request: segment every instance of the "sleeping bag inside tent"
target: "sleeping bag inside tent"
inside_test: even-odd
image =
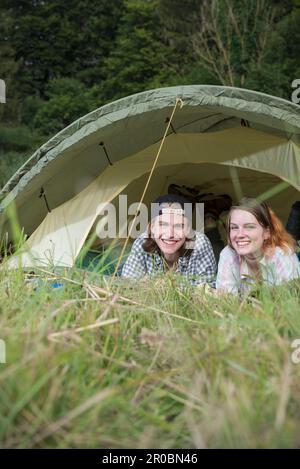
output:
[[[157,89],[136,94],[103,106],[79,119],[57,134],[35,152],[1,190],[0,225],[2,236],[13,243],[13,223],[10,214],[14,209],[20,226],[28,238],[22,250],[10,258],[10,265],[21,265],[27,267],[38,265],[73,266],[88,249],[92,265],[98,265],[98,253],[104,253],[113,240],[102,240],[95,236],[95,228],[99,222],[99,207],[109,203],[115,207],[118,221],[120,195],[127,196],[127,205],[139,202],[176,102],[179,98],[183,105],[176,108],[143,201],[148,206],[158,196],[168,192],[170,187],[197,190],[199,194],[228,194],[235,204],[242,196],[263,196],[285,224],[293,202],[300,199],[300,106],[285,100],[257,92],[231,87],[195,85]],[[120,239],[120,226],[117,222],[113,252],[118,253],[124,238]],[[108,256],[106,260],[112,270],[114,259]]]

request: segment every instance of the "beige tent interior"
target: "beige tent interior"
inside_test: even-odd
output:
[[[296,104],[257,92],[229,87],[196,85],[157,89],[130,96],[104,106],[81,118],[56,135],[38,150],[31,157],[8,182],[2,191],[0,229],[12,240],[12,232],[9,214],[13,206],[16,210],[20,224],[27,236],[26,251],[10,259],[11,265],[21,264],[27,266],[51,264],[59,266],[73,266],[85,243],[99,220],[99,205],[111,202],[118,208],[118,196],[125,193],[128,197],[128,205],[139,201],[177,98],[182,99],[183,107],[177,106],[144,200],[148,205],[157,196],[167,192],[171,183],[191,187],[197,186],[202,193],[229,194],[235,203],[242,195],[263,196],[285,223],[293,202],[300,198],[300,108]],[[102,244],[98,238],[95,243]]]

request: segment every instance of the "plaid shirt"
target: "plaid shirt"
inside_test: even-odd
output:
[[[190,255],[179,257],[176,268],[174,272],[178,273],[186,277],[191,284],[195,285],[207,282],[214,287],[216,270],[216,264],[211,244],[207,237],[203,234],[195,233],[195,237],[194,246]],[[121,276],[130,278],[137,279],[147,274],[151,275],[166,272],[166,263],[160,253],[149,253],[144,250],[142,245],[147,235],[144,233],[139,238],[134,241],[131,251],[123,267]]]
[[[237,294],[239,291],[245,293],[250,291],[255,284],[255,280],[249,270],[248,266],[243,257],[238,255],[231,247],[226,246],[222,251],[220,256],[216,286],[217,288],[226,292]],[[300,277],[300,263],[296,254],[293,253],[287,254],[280,248],[276,247],[273,254],[270,256],[265,255],[259,262],[259,265],[261,273],[262,281],[270,285],[277,285],[299,277]]]

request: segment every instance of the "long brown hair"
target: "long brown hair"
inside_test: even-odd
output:
[[[244,197],[237,206],[232,206],[228,215],[226,228],[227,230],[227,240],[230,247],[232,247],[230,239],[230,221],[232,212],[236,209],[244,210],[252,214],[263,228],[268,229],[270,234],[269,238],[265,240],[263,247],[264,252],[273,250],[277,247],[281,247],[287,255],[291,251],[295,251],[296,243],[294,239],[285,229],[281,221],[274,212],[265,202],[261,202],[254,198]]]

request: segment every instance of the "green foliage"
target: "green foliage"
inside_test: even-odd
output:
[[[13,20],[7,30],[7,38],[16,50],[16,59],[21,60],[18,83],[25,95],[38,92],[40,96],[44,98],[45,86],[49,80],[63,76],[77,78],[78,73],[88,83],[94,82],[95,77],[101,80],[103,60],[112,46],[112,41],[122,7],[122,0],[111,1],[107,0],[86,2],[81,0],[67,0],[63,2],[55,0],[43,2],[31,0],[13,2],[4,2],[3,6]]]
[[[158,87],[185,84],[220,84],[240,86],[291,99],[291,82],[300,76],[299,54],[300,44],[299,28],[300,20],[299,0],[212,0],[200,2],[196,0],[107,0],[67,0],[63,2],[56,0],[39,1],[33,0],[3,0],[0,4],[0,78],[5,80],[7,91],[7,104],[0,106],[0,119],[1,125],[19,128],[25,126],[34,134],[32,147],[40,142],[42,137],[44,141],[82,115],[106,103],[129,94]],[[24,139],[21,135],[20,144],[14,138],[11,146],[1,140],[0,154],[6,154],[2,166],[1,180],[5,180],[11,174],[17,160],[18,150],[20,165],[24,160]],[[9,169],[9,161],[13,151],[12,165]]]
[[[8,31],[12,29],[14,24],[13,18],[0,6],[0,22],[1,26],[0,35],[0,77],[5,80],[6,85],[7,105],[0,105],[0,123],[4,120],[7,122],[12,121],[18,121],[18,109],[19,105],[17,93],[16,94],[17,87],[15,83],[17,76],[19,65],[16,55],[16,50],[9,38]]]
[[[158,0],[150,0],[146,2],[142,0],[126,0],[125,3],[126,8],[121,20],[117,33],[115,47],[106,61],[107,78],[101,87],[103,97],[109,100],[118,98],[144,90],[167,85],[172,74],[172,49],[162,41],[161,34],[162,25],[159,18],[157,9],[158,5]]]
[[[289,99],[292,91],[291,84],[293,80],[300,77],[299,47],[300,43],[300,8],[294,10],[281,21],[272,35],[268,44],[264,59],[263,64],[252,64],[248,80],[246,81],[246,85],[250,88],[259,89],[264,92],[276,89],[276,94]]]
[[[70,78],[62,78],[50,81],[45,92],[48,100],[41,104],[38,109],[33,120],[33,126],[46,135],[54,134],[65,127],[70,123],[93,109],[92,103],[89,93],[83,84],[78,80]]]
[[[32,134],[28,128],[24,126],[14,127],[4,126],[0,126],[0,146],[2,150],[7,150],[11,149],[13,150],[20,151],[29,149],[32,145]]]
[[[0,126],[0,187],[4,186],[7,181],[14,173],[29,157],[35,147],[41,145],[43,138],[36,133],[31,131],[27,126],[11,126]]]
[[[34,124],[33,121],[35,116],[40,108],[40,107],[46,102],[37,96],[27,96],[23,101],[23,103],[21,111],[21,121],[32,129],[34,128]]]
[[[26,160],[30,155],[27,153],[22,153],[15,151],[10,151],[4,152],[0,151],[0,187],[3,187],[8,180],[18,169]]]
[[[21,270],[8,271],[2,266],[0,273],[0,335],[7,343],[7,365],[0,364],[0,437],[2,447],[159,447],[299,447],[300,394],[299,390],[300,366],[291,365],[291,340],[300,337],[299,304],[299,284],[282,286],[275,290],[261,289],[257,299],[242,300],[205,296],[196,290],[180,290],[172,276],[138,285],[116,281],[108,291],[106,276],[74,269],[60,275],[51,273],[29,278]],[[63,2],[56,0],[3,0],[0,5],[0,78],[5,79],[7,88],[7,104],[0,106],[0,186],[4,183],[41,142],[82,115],[107,102],[132,93],[160,86],[183,84],[231,84],[290,98],[292,80],[299,78],[300,20],[299,0],[220,0],[201,2],[194,0],[67,0]],[[102,313],[102,319],[117,319],[112,323],[79,331],[73,329],[96,323]],[[57,336],[50,334],[70,331]]]

